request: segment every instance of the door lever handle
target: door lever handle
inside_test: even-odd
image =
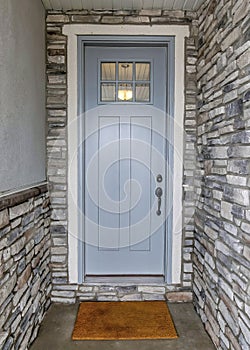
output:
[[[158,199],[158,208],[156,212],[156,213],[159,217],[161,214],[161,209],[160,211],[161,205],[161,197],[163,193],[162,189],[161,187],[157,187],[155,191],[155,194]]]

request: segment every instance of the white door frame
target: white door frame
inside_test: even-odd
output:
[[[80,283],[83,281],[79,277],[78,269],[79,253],[79,229],[78,224],[82,219],[78,206],[79,176],[78,171],[78,120],[77,116],[78,108],[78,71],[77,67],[78,61],[78,35],[114,35],[112,34],[127,36],[175,36],[175,66],[179,68],[175,73],[174,106],[174,145],[173,204],[173,213],[171,251],[171,270],[169,273],[167,283],[172,284],[180,283],[181,274],[182,242],[182,188],[183,166],[183,144],[184,132],[183,128],[184,114],[184,80],[185,76],[184,51],[184,40],[189,34],[189,26],[167,26],[163,25],[149,26],[141,26],[125,25],[121,26],[105,25],[64,25],[63,34],[68,35],[68,234],[69,254],[68,258],[69,270],[69,283]]]

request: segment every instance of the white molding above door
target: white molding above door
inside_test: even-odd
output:
[[[185,75],[184,52],[184,41],[185,37],[189,36],[189,26],[167,26],[163,25],[157,26],[141,26],[125,25],[121,26],[103,25],[86,25],[65,25],[62,33],[68,36],[68,227],[69,257],[68,261],[69,265],[69,283],[78,283],[78,219],[80,214],[77,201],[78,193],[78,165],[77,152],[78,146],[77,141],[78,137],[77,108],[77,83],[78,79],[77,74],[77,39],[79,35],[112,35],[141,36],[145,35],[150,36],[175,36],[175,66],[179,68],[175,71],[174,113],[175,118],[174,127],[174,154],[173,197],[173,222],[172,245],[172,267],[170,284],[175,284],[180,283],[181,271],[182,237],[182,195],[183,161],[183,145],[184,131],[183,127],[184,115],[184,79]]]

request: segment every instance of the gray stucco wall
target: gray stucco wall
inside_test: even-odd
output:
[[[44,20],[45,12],[41,2],[32,0],[0,0],[0,162],[1,166],[0,177],[0,192],[16,189],[39,182],[45,179],[45,31]]]

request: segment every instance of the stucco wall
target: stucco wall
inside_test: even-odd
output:
[[[41,2],[32,0],[0,0],[0,7],[0,124],[0,162],[1,166],[0,179],[0,192],[16,189],[39,182],[45,179],[45,31],[44,20],[45,12]]]

